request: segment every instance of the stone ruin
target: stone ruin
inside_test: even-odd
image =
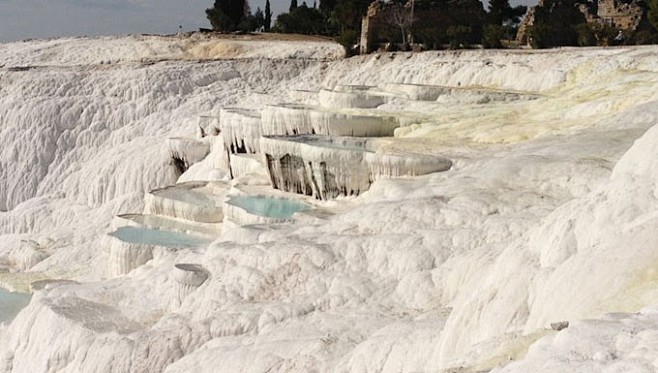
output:
[[[645,8],[639,4],[637,0],[628,1],[612,0],[599,0],[592,3],[578,5],[578,9],[582,13],[589,24],[605,24],[623,30],[627,30],[636,31],[645,17]],[[534,24],[536,7],[555,6],[554,2],[550,0],[539,0],[538,4],[534,7],[529,7],[525,16],[519,27],[517,35],[517,42],[521,45],[527,45],[529,42],[528,34],[530,27]]]
[[[599,0],[597,14],[592,14],[586,7],[584,12],[588,22],[600,22],[624,30],[636,30],[639,26],[644,16],[645,10],[637,1],[626,3],[614,0]]]
[[[381,32],[396,27],[396,32],[400,32],[397,23],[405,19],[416,28],[433,28],[438,24],[448,24],[455,19],[467,19],[469,24],[480,24],[486,16],[482,3],[478,0],[450,0],[448,8],[439,8],[428,6],[427,2],[416,0],[407,0],[403,8],[409,11],[408,15],[402,16],[392,2],[384,2],[376,0],[370,4],[366,14],[362,19],[361,35],[359,45],[359,53],[366,54],[374,51],[381,47],[386,51],[391,43],[384,45],[378,44]],[[423,46],[413,43],[413,35],[409,34],[409,44],[401,47],[410,47],[414,50]],[[479,43],[479,35],[477,38]]]

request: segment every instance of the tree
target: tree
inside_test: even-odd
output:
[[[511,8],[508,0],[490,0],[489,5],[489,12],[488,16],[490,24],[497,25],[502,25],[505,19]]]
[[[263,11],[259,8],[261,7],[257,7],[257,9],[253,16],[257,25],[258,30],[262,27],[263,31],[265,28],[265,17]]]
[[[488,41],[483,41],[484,44],[493,42],[492,38],[495,33],[499,33],[501,38],[515,39],[517,30],[522,16],[526,13],[527,7],[525,6],[517,6],[513,8],[509,5],[509,0],[490,0],[489,5],[489,11],[487,15],[487,24],[494,26],[502,26],[501,28],[497,27],[490,27],[486,28]],[[493,44],[501,44],[499,42]]]
[[[575,6],[575,0],[548,0],[544,2],[544,6],[539,6],[535,8],[535,15],[534,24],[529,29],[529,34],[531,38],[531,45],[535,48],[547,48],[559,46],[577,46],[579,43],[579,34],[578,29],[580,24],[587,22],[583,14]]]
[[[241,18],[243,18],[247,17],[251,15],[251,9],[248,1],[245,0],[241,3],[243,3],[242,7]]]
[[[401,35],[401,40],[403,45],[407,45],[407,36],[411,27],[413,23],[413,15],[410,8],[408,9],[401,4],[394,4],[390,10],[390,11],[386,13],[386,22],[399,28]]]
[[[470,27],[462,25],[456,25],[448,27],[446,33],[450,39],[450,48],[453,49],[464,48],[468,46],[468,42],[469,36],[472,32],[472,29]]]
[[[289,8],[289,12],[291,12],[295,9],[298,8],[298,4],[297,0],[291,0],[290,6]]]
[[[243,18],[239,25],[238,23],[237,30],[245,32],[252,32],[264,28],[265,21],[263,11],[258,7],[256,11],[253,15],[250,14]]]
[[[212,7],[206,10],[206,14],[209,21],[210,21],[211,25],[214,30],[223,31],[233,31],[234,27],[232,20],[219,8]]]
[[[321,0],[320,3],[319,7],[323,12],[328,13],[332,12],[336,6],[337,2],[336,0]]]
[[[266,32],[269,32],[271,27],[271,18],[273,13],[272,13],[270,4],[270,0],[266,0],[265,10],[264,21],[264,28]]]
[[[316,34],[314,35],[326,34],[326,20],[323,15],[318,9],[310,8],[307,5],[303,4],[291,11],[292,12],[280,14],[277,18],[273,31],[283,33]]]
[[[484,26],[483,32],[482,43],[483,47],[488,49],[491,48],[502,48],[502,44],[501,41],[504,37],[504,30],[502,26],[495,24],[489,24]]]
[[[333,10],[332,21],[337,27],[337,29],[341,32],[351,29],[356,30],[360,29],[362,17],[366,14],[368,7],[371,2],[370,0],[338,0]],[[322,9],[322,2],[321,7]]]
[[[655,30],[658,31],[658,0],[648,0],[648,9],[647,16],[649,21]]]
[[[249,6],[247,0],[215,0],[213,8],[212,8],[206,10],[207,17],[215,30],[224,31],[234,31],[247,15],[249,15]]]
[[[355,43],[359,36],[358,31],[351,29],[349,29],[344,31],[339,35],[335,39],[338,43],[342,45],[345,50],[346,54],[348,57],[358,53],[358,48],[355,48]]]

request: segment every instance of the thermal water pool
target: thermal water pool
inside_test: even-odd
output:
[[[307,204],[291,200],[262,196],[234,196],[236,197],[231,197],[227,203],[240,208],[251,214],[270,218],[281,219],[287,219],[292,217],[297,212],[305,210],[310,208]]]
[[[9,292],[1,288],[0,289],[0,323],[7,322],[11,322],[16,315],[24,308],[28,305],[31,299],[31,294]]]
[[[109,233],[109,235],[125,242],[139,244],[154,245],[175,248],[191,248],[198,247],[209,244],[211,240],[205,238],[178,232],[140,227],[127,226],[118,228],[115,232]]]

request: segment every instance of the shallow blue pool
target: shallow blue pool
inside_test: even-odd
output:
[[[108,234],[111,236],[117,238],[125,242],[140,244],[145,244],[177,248],[191,248],[198,247],[209,244],[211,240],[200,237],[189,235],[184,233],[140,227],[126,226],[118,229],[114,232]]]
[[[238,197],[233,197],[227,202],[230,204],[241,208],[252,214],[265,217],[284,219],[292,217],[295,213],[309,208],[308,204],[286,199],[282,199],[260,196],[236,196]]]
[[[0,323],[5,322],[11,322],[16,315],[24,308],[28,305],[31,299],[31,294],[19,293],[14,293],[6,291],[0,287]]]
[[[191,204],[202,206],[215,206],[219,203],[214,200],[214,199],[207,195],[203,193],[192,190],[184,190],[176,189],[170,188],[172,189],[168,189],[156,192],[157,195]]]
[[[365,152],[372,152],[367,138],[351,137],[333,137],[321,135],[302,135],[290,138],[282,138],[285,140],[290,141],[328,148]]]

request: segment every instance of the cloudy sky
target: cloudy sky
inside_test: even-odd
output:
[[[203,27],[209,27],[204,10],[213,4],[214,0],[0,0],[0,42],[16,41],[31,38],[48,38],[62,36],[131,34],[136,33],[152,33],[169,34],[178,32],[179,26],[185,31],[191,31]],[[290,0],[271,0],[274,15],[287,10]],[[253,11],[258,7],[264,8],[265,0],[249,0]],[[512,0],[511,3],[535,3],[535,0]]]
[[[180,25],[187,31],[209,26],[205,16],[205,9],[212,6],[214,0],[0,0],[0,41],[10,41],[28,38],[43,38],[59,36],[123,34],[134,33],[160,33],[169,34],[177,32]],[[273,2],[283,2],[287,0],[275,0]],[[259,5],[254,3],[254,8]]]

